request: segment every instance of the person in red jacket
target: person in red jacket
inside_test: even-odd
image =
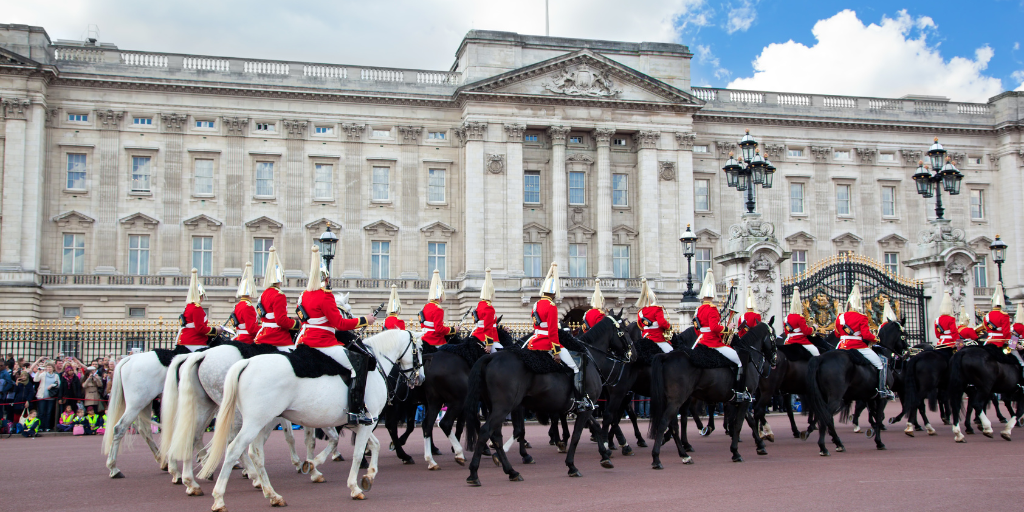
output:
[[[236,330],[234,341],[247,344],[253,344],[259,325],[259,315],[250,298],[255,294],[255,286],[251,262],[247,262],[240,281],[235,297],[240,299],[234,308],[231,318]]]
[[[546,277],[540,286],[541,297],[534,305],[532,315],[535,333],[527,340],[527,349],[532,350],[549,352],[574,371],[574,391],[575,407],[577,411],[591,410],[595,408],[595,404],[583,391],[583,384],[579,368],[568,351],[562,348],[559,339],[559,318],[558,309],[555,302],[560,296],[560,281],[558,275],[557,263],[553,262]]]
[[[206,314],[200,304],[206,295],[204,289],[198,279],[197,270],[192,268],[189,287],[186,299],[187,303],[184,311],[179,317],[181,326],[178,337],[177,344],[185,347],[194,352],[194,351],[207,346],[210,337],[218,335],[221,331],[220,326],[210,327],[207,323]]]
[[[721,316],[718,310],[713,304],[716,293],[716,285],[714,280],[713,271],[709,269],[706,273],[699,295],[702,301],[693,319],[694,327],[699,333],[695,346],[699,344],[718,351],[737,366],[736,377],[733,387],[734,396],[730,400],[735,403],[752,401],[751,395],[745,386],[743,365],[735,349],[722,342],[722,335],[725,329],[721,324]]]
[[[317,247],[313,245],[309,278],[306,289],[301,296],[297,309],[303,324],[297,342],[319,350],[333,359],[352,373],[352,384],[349,390],[349,423],[371,425],[377,420],[368,416],[364,403],[366,377],[370,367],[369,352],[358,341],[345,348],[337,339],[335,333],[340,330],[353,330],[375,323],[375,317],[345,318],[341,313],[331,292],[326,289],[327,271],[321,260]]]
[[[583,323],[583,327],[584,331],[588,330],[593,327],[605,317],[604,306],[605,300],[602,292],[600,288],[600,279],[596,279],[594,292],[590,301],[591,308],[584,314]]]
[[[795,344],[801,346],[809,352],[812,356],[816,356],[820,355],[818,348],[812,343],[808,336],[812,335],[814,331],[808,324],[803,314],[803,310],[798,288],[794,287],[789,312],[783,325],[783,330],[786,337],[785,344],[788,345]]]
[[[937,341],[935,345],[935,349],[954,349],[960,338],[956,320],[953,316],[953,307],[950,293],[945,291],[939,309],[939,315],[934,324],[934,330]]]
[[[1015,314],[1014,322],[1011,328],[1012,335],[1009,344],[1011,348],[1010,353],[1017,359],[1019,364],[1024,368],[1024,360],[1019,352],[1023,348],[1021,340],[1024,336],[1024,308],[1024,303],[1019,302]]]
[[[398,296],[397,286],[392,283],[391,292],[387,305],[387,316],[384,322],[384,330],[391,330],[395,329],[402,330],[406,330],[405,322],[400,319],[399,315],[401,311],[401,302]]]
[[[444,324],[444,311],[439,304],[444,301],[445,293],[443,284],[440,278],[439,271],[434,269],[428,293],[428,302],[421,311],[419,315],[422,328],[425,333],[422,338],[423,342],[433,347],[441,346],[447,343],[446,336],[452,333],[452,329]]]
[[[752,289],[748,284],[747,288],[746,305],[746,311],[740,318],[737,332],[737,336],[741,338],[746,334],[749,329],[754,327],[762,322],[762,316],[756,312],[755,302]]]
[[[671,325],[665,316],[663,308],[657,304],[657,299],[646,278],[642,278],[640,296],[634,306],[638,309],[637,322],[641,328],[643,337],[655,343],[664,353],[672,352],[672,346],[665,334],[671,329]]]
[[[997,282],[995,292],[992,297],[992,309],[984,316],[984,324],[988,333],[986,344],[991,344],[1002,348],[1009,341],[1012,328],[1012,323],[1008,314],[1004,311],[1005,307],[1004,294],[1001,282]]]
[[[871,349],[869,343],[874,344],[877,340],[870,329],[868,317],[861,312],[863,308],[859,285],[855,283],[847,302],[848,311],[843,313],[839,314],[835,322],[834,334],[840,341],[836,349],[845,350],[858,350],[878,371],[879,384],[877,392],[880,397],[890,400],[895,400],[895,395],[888,389],[886,380],[887,372],[887,362]]]
[[[485,269],[485,278],[481,289],[480,300],[472,314],[476,322],[474,330],[471,335],[477,339],[484,346],[488,352],[503,348],[498,342],[498,338],[496,326],[496,314],[495,309],[492,304],[495,292],[490,268]]]
[[[280,351],[288,352],[294,349],[294,342],[290,331],[299,329],[299,323],[294,319],[288,317],[287,299],[280,289],[283,279],[283,266],[280,262],[275,247],[270,247],[263,283],[264,290],[259,299],[258,304],[262,325],[256,336],[255,343],[276,346]]]

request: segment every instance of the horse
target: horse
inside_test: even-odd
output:
[[[283,355],[261,355],[234,363],[225,378],[224,397],[217,413],[215,433],[199,474],[203,478],[211,476],[220,460],[224,459],[213,493],[215,512],[225,511],[224,495],[233,463],[248,446],[259,456],[254,458],[265,495],[273,506],[285,506],[284,498],[271,487],[260,453],[276,417],[283,417],[308,429],[325,428],[346,423],[348,387],[341,375],[328,373],[314,378],[298,378],[290,359],[295,359],[295,352],[287,358]],[[416,385],[422,381],[421,333],[391,330],[370,337],[364,342],[377,361],[376,369],[368,374],[364,403],[372,418],[379,415],[390,395],[385,377],[396,364],[410,376],[409,384]],[[362,479],[362,487],[369,491],[376,475],[380,443],[371,435],[375,425],[358,425],[348,485],[352,499],[365,499],[365,495],[357,480],[360,458],[369,445],[371,456],[368,472]],[[237,411],[242,415],[242,426],[233,440],[227,443]],[[338,441],[331,438],[327,450],[333,450]],[[333,371],[346,372],[341,365],[332,364]]]
[[[947,349],[925,350],[911,357],[907,362],[904,368],[903,378],[902,409],[898,415],[888,420],[891,425],[899,421],[907,415],[907,425],[904,431],[906,435],[913,437],[917,424],[916,417],[918,413],[924,423],[924,428],[931,437],[937,434],[926,415],[924,402],[927,397],[943,392],[948,388],[949,366],[954,351]],[[932,411],[936,411],[937,400],[931,399],[929,406]]]
[[[660,452],[665,430],[674,419],[676,413],[685,402],[694,398],[709,402],[728,402],[731,398],[736,375],[733,367],[699,368],[691,361],[692,351],[680,350],[654,356],[651,366],[651,417],[648,438],[656,441],[652,449],[652,468],[660,470],[663,466],[660,460]],[[744,382],[748,389],[755,390],[761,375],[768,368],[766,362],[774,359],[774,336],[769,325],[763,322],[751,328],[733,344],[744,364]],[[732,422],[730,426],[732,460],[739,463],[743,460],[738,451],[739,436],[748,403],[736,404],[728,403],[725,417]],[[687,453],[681,440],[676,440],[676,446],[683,463],[692,465],[693,459]]]
[[[842,410],[840,421],[844,422],[849,418],[852,400],[862,400],[867,402],[871,428],[866,432],[870,438],[873,434],[877,449],[882,450],[886,449],[880,438],[884,409],[884,400],[877,396],[878,377],[876,369],[869,364],[857,364],[855,358],[863,356],[850,350],[834,350],[811,359],[807,371],[807,382],[809,402],[817,418],[819,431],[818,447],[820,456],[830,456],[829,452],[825,446],[824,437],[827,430],[839,452],[844,452],[845,448],[835,431],[833,415]],[[878,346],[888,350],[894,358],[905,354],[909,348],[906,333],[901,322],[893,320],[884,324],[878,331]],[[889,380],[893,377],[890,371]]]
[[[963,405],[963,396],[967,386],[973,385],[975,389],[973,396],[976,407],[982,411],[979,415],[982,423],[982,434],[991,438],[993,431],[990,422],[983,412],[993,393],[999,393],[1006,397],[1013,397],[1016,401],[1016,416],[1012,417],[1001,432],[1001,437],[1010,442],[1012,429],[1024,415],[1022,404],[1024,400],[1024,380],[1020,366],[1013,357],[1002,353],[1002,348],[991,345],[965,347],[954,354],[950,361],[948,395],[954,439],[958,443],[964,443],[965,439],[960,428],[960,416]]]
[[[548,357],[543,353],[528,351],[521,355],[517,353],[521,349],[505,347],[506,349],[479,359],[472,368],[469,379],[469,389],[464,405],[464,413],[467,417],[475,415],[481,401],[488,410],[486,421],[479,427],[472,421],[467,426],[467,446],[476,444],[467,483],[473,486],[481,485],[478,475],[481,453],[488,439],[492,441],[495,453],[510,481],[523,481],[522,477],[508,461],[501,440],[501,426],[505,417],[522,405],[536,412],[556,415],[569,410],[574,401],[573,376],[561,371],[546,373],[534,373],[521,357]],[[601,375],[592,359],[612,350],[624,353],[633,343],[618,319],[608,315],[575,341],[567,332],[558,330],[563,349],[581,351],[583,390],[586,395],[595,398],[599,396],[605,376]],[[582,476],[573,460],[582,429],[592,418],[592,410],[577,412],[573,434],[565,461],[569,476],[576,477]],[[610,453],[606,447],[601,429],[593,429],[598,437],[598,448],[603,461],[608,461]],[[612,467],[610,462],[602,462],[603,467]],[[550,360],[551,365],[562,364]]]

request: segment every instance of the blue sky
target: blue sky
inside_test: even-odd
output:
[[[688,45],[694,53],[693,85],[891,97],[913,94],[945,96],[957,101],[984,101],[999,92],[1021,88],[1024,80],[1024,0],[862,2],[852,5],[829,1],[710,0],[550,0],[551,35],[609,40],[677,42]],[[88,23],[100,26],[100,40],[131,50],[425,69],[449,69],[460,40],[471,29],[505,30],[528,34],[544,34],[544,0],[305,0],[297,3],[274,0],[177,0],[173,2],[139,2],[135,0],[48,0],[44,2],[7,2],[3,22],[44,26],[53,39],[83,39]]]

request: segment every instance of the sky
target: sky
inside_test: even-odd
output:
[[[550,0],[550,35],[608,40],[673,42],[687,45],[693,54],[692,81],[693,86],[888,97],[918,94],[981,102],[1005,90],[1024,90],[1024,30],[1024,0],[984,0],[972,2],[897,0],[856,2],[785,0]],[[451,68],[460,39],[471,29],[498,30],[544,35],[545,0],[391,0],[359,1],[179,0],[175,2],[124,0],[48,0],[44,2],[0,0],[4,22],[43,26],[52,39],[83,39],[90,24],[98,25],[100,40],[131,50],[440,70]]]

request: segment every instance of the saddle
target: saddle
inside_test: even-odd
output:
[[[243,359],[248,359],[257,355],[280,353],[276,346],[263,344],[248,344],[242,343],[232,340],[223,344],[234,347],[239,351]]]
[[[458,356],[464,359],[471,367],[480,358],[486,354],[484,348],[475,339],[459,343],[449,343],[437,348],[438,352],[447,352]]]
[[[286,357],[291,365],[294,373],[299,378],[317,378],[325,376],[340,376],[349,387],[351,383],[351,375],[349,371],[332,358],[316,349],[300,343],[291,353],[282,352],[275,350],[276,354]]]
[[[645,365],[650,365],[654,356],[663,353],[656,343],[646,338],[641,338],[634,341],[634,349],[636,352],[638,362]]]
[[[689,349],[684,347],[681,349],[695,367],[702,369],[729,368],[733,370],[737,366],[718,351],[700,344],[697,344],[695,348]]]
[[[798,344],[790,344],[786,345],[781,345],[777,346],[777,350],[785,356],[788,361],[793,362],[805,362],[810,360],[812,356],[810,352]]]
[[[176,345],[174,349],[154,349],[153,351],[157,356],[159,361],[164,367],[168,367],[174,356],[193,353],[183,345]],[[205,347],[198,350],[197,351],[205,350],[207,348]]]
[[[560,373],[573,374],[572,370],[556,360],[551,356],[550,352],[544,351],[524,349],[516,346],[503,348],[503,352],[508,352],[517,356],[531,373],[538,374]]]
[[[866,357],[857,350],[843,350],[854,365],[865,366],[869,368],[873,371],[877,371],[876,369]]]

